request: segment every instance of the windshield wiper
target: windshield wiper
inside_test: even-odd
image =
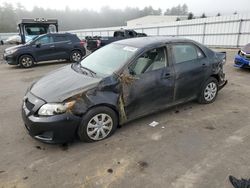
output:
[[[83,66],[80,64],[80,68],[83,69],[84,69],[90,72],[93,77],[95,75],[96,77],[96,72],[95,72],[92,70],[88,68]]]

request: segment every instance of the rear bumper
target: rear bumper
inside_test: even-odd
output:
[[[242,68],[250,68],[250,61],[239,55],[236,55],[234,61],[235,64],[234,65],[235,67]]]
[[[229,80],[224,80],[223,82],[219,84],[218,89],[221,90],[226,84],[227,86],[228,81]]]

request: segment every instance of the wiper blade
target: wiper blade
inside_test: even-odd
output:
[[[81,65],[80,64],[80,68],[83,69],[84,69],[90,72],[92,76],[95,75],[96,75],[96,73],[90,69]]]

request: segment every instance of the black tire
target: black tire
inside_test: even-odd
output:
[[[30,55],[23,55],[19,58],[19,62],[18,60],[20,66],[24,68],[30,68],[34,66],[34,58]]]
[[[117,127],[118,123],[118,119],[117,115],[113,109],[103,106],[99,106],[101,107],[96,107],[91,109],[84,115],[81,123],[79,126],[77,133],[80,140],[86,142],[93,142],[102,140],[107,138],[112,135],[115,131]],[[104,117],[101,115],[104,115],[106,121],[99,121],[102,125],[98,124],[100,123],[94,123],[96,122],[95,118],[98,118],[98,120],[102,119]],[[94,137],[98,137],[98,139],[92,138]],[[108,121],[112,119],[112,122]],[[105,134],[103,134],[102,130],[103,130]],[[105,138],[103,135],[105,135],[106,134]],[[104,122],[103,124],[100,122]],[[94,126],[96,127],[91,127]]]
[[[78,50],[73,50],[70,55],[70,60],[72,63],[79,62],[81,61],[83,56],[82,57],[82,53]]]
[[[202,104],[206,104],[213,103],[215,100],[217,96],[218,92],[218,82],[216,78],[212,77],[210,77],[203,85],[201,90],[200,95],[198,99],[198,102]]]

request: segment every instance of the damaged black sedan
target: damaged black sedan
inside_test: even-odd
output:
[[[26,127],[31,136],[41,141],[49,143],[60,143],[69,141],[73,139],[77,136],[83,141],[89,142],[98,141],[106,138],[113,134],[118,126],[132,120],[169,107],[195,99],[199,102],[204,104],[211,103],[215,100],[218,92],[227,82],[223,70],[223,66],[226,58],[224,53],[215,52],[200,44],[190,40],[161,37],[145,37],[119,41],[106,46],[89,55],[79,63],[66,66],[49,74],[38,81],[29,88],[24,98],[22,110],[22,116]]]

